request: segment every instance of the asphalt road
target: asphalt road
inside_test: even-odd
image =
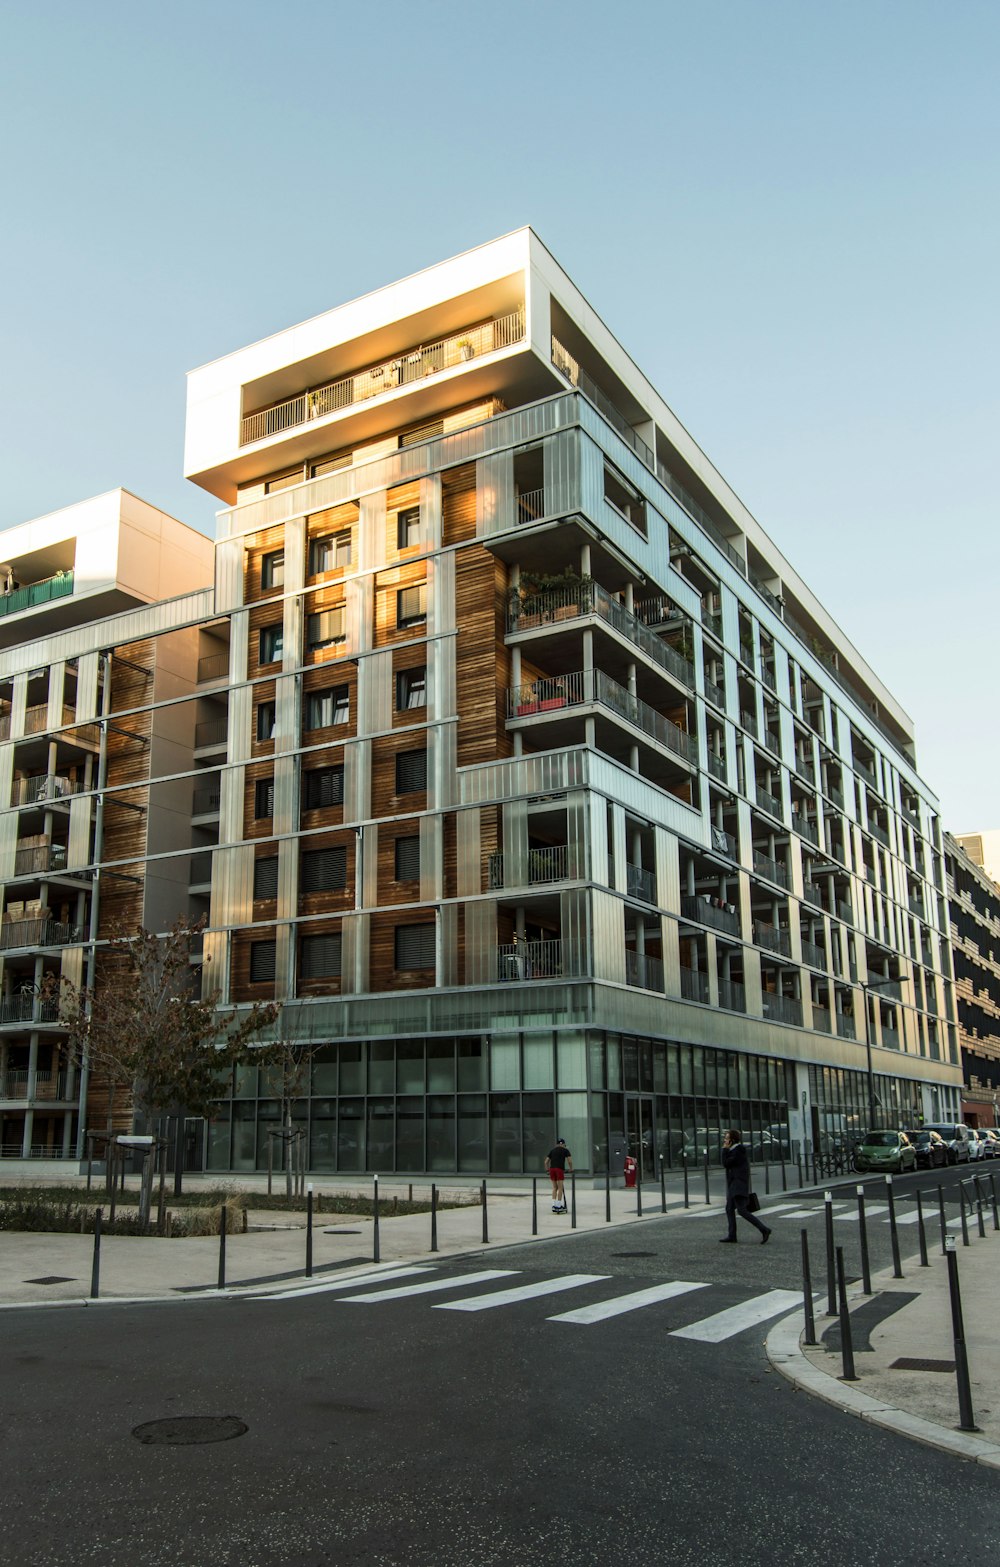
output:
[[[774,1239],[763,1248],[746,1225],[738,1247],[718,1247],[719,1220],[693,1211],[686,1217],[501,1250],[370,1285],[327,1282],[313,1295],[6,1312],[0,1402],[5,1448],[0,1561],[24,1567],[209,1567],[367,1567],[533,1567],[559,1557],[574,1564],[808,1563],[812,1567],[921,1567],[955,1558],[995,1561],[1000,1544],[995,1474],[879,1431],[795,1391],[768,1367],[761,1345],[774,1315],[733,1330],[733,1308],[764,1311],[773,1291],[799,1291],[800,1229],[808,1228],[821,1270],[823,1218],[774,1218]],[[143,1445],[133,1428],[176,1416],[239,1417],[247,1434],[203,1446]],[[680,1282],[698,1287],[621,1310],[624,1297]],[[874,1268],[888,1261],[888,1227],[876,1216],[870,1225]],[[526,1286],[550,1292],[504,1302],[499,1293]],[[838,1244],[858,1231],[846,1217],[838,1223]],[[902,1227],[904,1253],[916,1246],[914,1226]],[[899,1186],[937,1186],[937,1172]],[[420,1290],[364,1303],[354,1296]],[[816,1196],[784,1211],[819,1210]],[[507,1270],[503,1277],[474,1281],[482,1270]]]

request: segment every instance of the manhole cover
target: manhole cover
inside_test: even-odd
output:
[[[626,1252],[612,1253],[611,1257],[622,1259],[635,1259],[650,1258],[656,1256],[656,1253],[649,1251],[628,1251]]]
[[[898,1359],[891,1363],[889,1369],[896,1369],[931,1372],[951,1373],[955,1371],[955,1362],[951,1360],[940,1360],[921,1358],[904,1358]]]
[[[233,1416],[221,1417],[187,1417],[179,1416],[145,1423],[133,1428],[132,1435],[144,1445],[199,1445],[229,1440],[246,1434],[248,1427],[244,1422]]]
[[[64,1282],[74,1282],[71,1276],[57,1276],[53,1275],[40,1277],[23,1281],[28,1284],[47,1285],[52,1285]]]

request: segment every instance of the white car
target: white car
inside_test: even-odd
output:
[[[970,1161],[986,1158],[986,1141],[976,1129],[969,1127],[969,1155]]]

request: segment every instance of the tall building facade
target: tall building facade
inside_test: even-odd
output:
[[[312,1171],[534,1171],[556,1132],[569,1140],[578,1169],[600,1172],[631,1148],[647,1173],[686,1154],[716,1156],[724,1126],[738,1122],[761,1151],[842,1144],[873,1115],[895,1125],[958,1114],[962,1088],[938,804],[917,774],[911,721],[730,489],[532,231],[523,230],[202,367],[189,377],[185,472],[220,499],[213,587],[172,601],[171,628],[190,633],[194,689],[147,699],[152,721],[178,736],[172,787],[191,790],[186,845],[154,852],[174,869],[177,906],[208,913],[203,972],[228,1003],[279,1000],[281,1033],[315,1052],[296,1114]],[[204,1159],[218,1170],[262,1167],[280,1109],[264,1073],[243,1070],[204,1135]],[[155,642],[157,607],[133,612]]]
[[[982,866],[982,834],[959,838],[945,834],[945,860],[957,1006],[958,1030],[964,1081],[963,1114],[972,1125],[995,1126],[1000,1120],[997,1112],[1000,1089],[1000,888]]]

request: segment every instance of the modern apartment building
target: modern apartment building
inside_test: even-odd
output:
[[[556,1132],[568,1139],[578,1169],[600,1172],[632,1148],[647,1174],[684,1153],[718,1153],[721,1127],[737,1122],[760,1150],[840,1142],[874,1114],[896,1124],[957,1114],[961,1089],[941,832],[935,799],[917,775],[912,723],[529,228],[210,363],[189,377],[185,473],[220,499],[213,586],[131,614],[130,637],[188,636],[193,689],[142,697],[178,748],[156,790],[192,792],[185,846],[147,838],[110,862],[99,837],[90,849],[98,879],[172,865],[176,908],[208,911],[204,969],[227,1002],[279,999],[282,1034],[316,1051],[296,1115],[312,1171],[535,1171]],[[204,1139],[208,1163],[219,1170],[262,1167],[280,1110],[262,1073],[241,1071]],[[86,627],[93,656],[118,645],[110,620]]]
[[[993,1126],[1000,1122],[997,1112],[997,1097],[1000,1092],[1000,888],[982,866],[982,835],[955,837],[945,834],[945,864],[957,1004],[958,1031],[964,1079],[962,1114],[972,1125]]]

